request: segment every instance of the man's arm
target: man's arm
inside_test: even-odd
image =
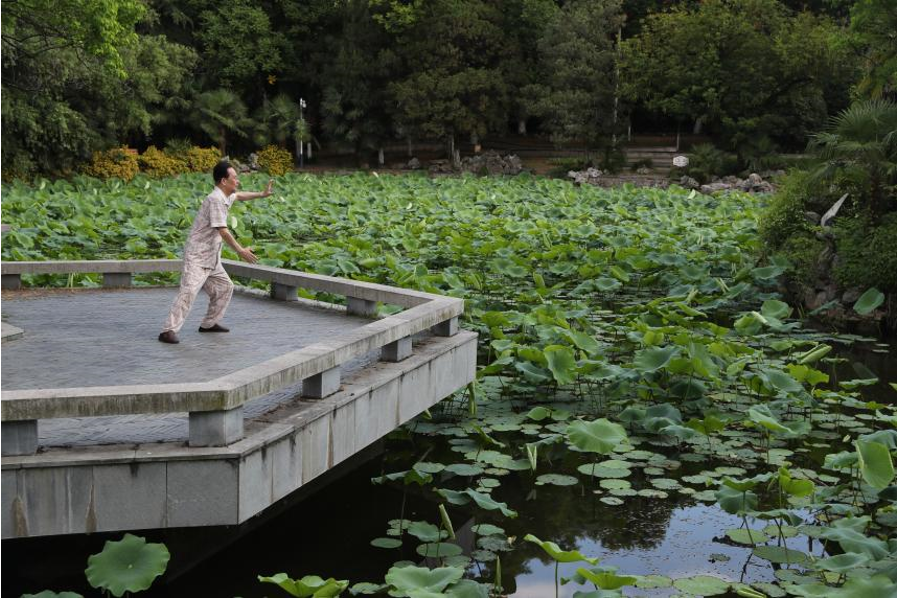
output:
[[[221,237],[238,255],[243,260],[252,264],[256,263],[258,259],[253,253],[251,247],[244,248],[240,246],[227,227],[219,227],[218,230]]]
[[[244,201],[251,200],[259,198],[264,198],[272,195],[273,179],[270,179],[267,186],[266,190],[262,192],[239,192],[235,194],[235,201]]]

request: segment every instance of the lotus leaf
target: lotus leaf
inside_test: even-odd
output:
[[[84,571],[92,587],[106,590],[116,597],[120,597],[127,592],[138,592],[148,589],[154,580],[165,571],[170,557],[169,553],[165,545],[156,543],[147,543],[145,538],[126,533],[121,541],[107,541],[100,553],[92,555],[88,558],[88,568]]]
[[[884,302],[885,298],[884,294],[875,288],[870,288],[863,293],[854,304],[853,308],[858,314],[865,315],[870,313],[877,308]]]
[[[550,541],[543,541],[531,534],[527,534],[523,539],[539,546],[554,560],[562,563],[566,563],[584,561],[594,565],[599,562],[598,558],[594,558],[586,557],[576,550],[571,550],[567,551],[563,550],[556,544]]]
[[[721,595],[727,592],[730,588],[730,583],[713,576],[700,575],[687,578],[677,579],[673,581],[673,586],[687,595],[702,596],[702,597],[709,596]]]
[[[808,560],[808,556],[804,552],[777,546],[761,546],[753,548],[753,554],[760,558],[779,564],[785,563],[788,564],[805,564]]]
[[[558,474],[544,474],[537,477],[536,482],[537,485],[546,485],[546,484],[558,486],[569,486],[577,484],[578,480],[576,477]]]
[[[736,543],[748,545],[754,545],[767,543],[770,539],[763,531],[741,528],[739,529],[731,529],[726,531],[726,536]]]
[[[437,593],[442,593],[446,587],[460,580],[464,573],[463,569],[451,567],[442,567],[431,570],[427,568],[412,566],[405,566],[401,567],[393,566],[385,576],[385,582],[399,592],[406,596],[415,597],[433,596]]]
[[[279,573],[269,577],[259,576],[258,581],[277,585],[294,597],[336,597],[347,588],[349,581],[330,578],[325,580],[318,576],[310,575],[297,580],[292,579],[284,573]]]
[[[859,439],[855,442],[860,470],[865,481],[878,491],[885,489],[895,480],[895,468],[889,447],[885,444],[874,441],[867,441]]]
[[[397,539],[385,537],[380,537],[372,540],[370,544],[375,547],[380,548],[391,549],[399,547],[403,544],[401,541]]]
[[[566,432],[572,444],[576,447],[584,451],[601,454],[610,453],[619,444],[627,439],[626,433],[621,425],[613,423],[604,418],[589,422],[577,420],[568,426]]]

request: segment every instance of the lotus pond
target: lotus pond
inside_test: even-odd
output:
[[[266,264],[409,287],[466,298],[465,327],[481,333],[477,382],[391,435],[381,456],[264,525],[205,566],[154,588],[155,593],[242,595],[302,593],[412,596],[770,596],[895,596],[895,466],[894,345],[855,335],[809,331],[777,294],[777,279],[788,265],[760,260],[755,221],[765,199],[739,194],[710,197],[681,190],[575,188],[568,183],[525,176],[506,179],[358,175],[324,177],[292,175],[276,180],[276,197],[235,206],[230,225]],[[198,201],[207,193],[206,176],[165,180],[137,179],[129,184],[82,179],[3,187],[4,221],[15,228],[4,237],[3,260],[176,257]],[[99,285],[98,277],[40,277],[24,281],[36,285]],[[861,312],[875,309],[883,295],[872,289],[855,306]],[[170,276],[138,278],[140,284],[174,283]],[[259,188],[262,178],[244,177],[245,189]],[[255,577],[285,572],[262,583]],[[300,578],[314,574],[334,581]]]

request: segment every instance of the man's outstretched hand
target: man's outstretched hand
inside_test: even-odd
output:
[[[272,195],[273,191],[272,191],[274,179],[269,179],[267,186],[264,192],[263,193],[262,197],[267,197],[271,195]]]
[[[254,264],[258,262],[258,258],[254,254],[251,247],[244,247],[238,254],[242,260],[251,264]]]

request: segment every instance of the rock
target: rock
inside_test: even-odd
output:
[[[819,225],[821,216],[817,213],[812,211],[805,211],[804,214],[805,218],[810,224],[815,225]]]
[[[844,304],[853,304],[859,299],[862,294],[861,290],[854,288],[852,288],[847,290],[842,294],[841,301]]]
[[[406,168],[413,170],[419,170],[422,166],[420,160],[413,156],[407,163]]]
[[[260,166],[258,161],[258,157],[257,153],[251,153],[248,158],[248,164],[249,168],[256,171],[260,170]]]
[[[685,175],[680,178],[679,183],[683,188],[694,190],[698,190],[701,186],[697,180]]]
[[[637,174],[643,175],[647,175],[651,172],[648,168],[643,166],[644,167],[639,167],[636,171]]]
[[[700,189],[701,193],[708,195],[712,194],[716,192],[732,189],[732,186],[726,183],[721,181],[717,181],[701,186]]]
[[[573,180],[574,185],[579,185],[588,184],[597,186],[601,186],[601,177],[604,175],[602,171],[593,167],[590,167],[583,171],[568,171],[567,177]]]

